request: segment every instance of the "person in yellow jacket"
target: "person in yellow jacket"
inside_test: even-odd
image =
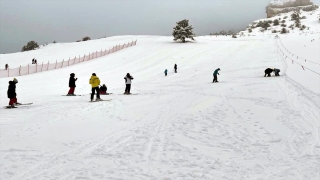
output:
[[[92,102],[93,100],[93,98],[95,94],[95,90],[97,92],[96,99],[96,101],[103,100],[100,97],[99,87],[100,83],[100,79],[97,77],[95,73],[93,73],[89,81],[89,85],[90,83],[92,87],[91,100]]]

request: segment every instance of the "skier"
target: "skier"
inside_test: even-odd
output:
[[[165,72],[165,76],[167,76],[167,71],[169,70],[165,69],[164,74]]]
[[[267,74],[269,78],[270,77],[272,72],[273,72],[273,69],[269,68],[268,67],[265,71],[265,73],[264,77],[266,77]]]
[[[9,67],[8,64],[5,64],[5,69],[6,71]]]
[[[71,73],[70,76],[69,82],[69,86],[70,88],[68,93],[67,96],[75,96],[74,92],[76,85],[75,84],[75,80],[76,82],[78,78],[75,78],[75,74],[73,73]]]
[[[107,95],[110,93],[107,93],[107,88],[105,84],[102,84],[104,85],[100,87],[100,94],[104,94]]]
[[[124,78],[125,80],[126,86],[124,94],[132,94],[130,92],[131,86],[131,82],[134,78],[128,73],[127,74]]]
[[[279,75],[280,69],[278,69],[274,68],[275,76],[281,76]]]
[[[35,58],[32,59],[32,64],[35,64]]]
[[[92,102],[95,94],[95,90],[97,93],[96,97],[96,101],[98,101],[103,100],[100,97],[99,87],[100,83],[100,79],[97,77],[95,73],[93,73],[89,81],[89,85],[90,83],[92,87],[91,100]]]
[[[15,108],[15,106],[13,105],[17,104],[21,104],[17,102],[16,91],[16,85],[18,82],[19,81],[15,78],[14,77],[13,81],[9,81],[8,92],[7,90],[7,95],[10,100],[9,102],[9,106],[11,106],[11,108]]]
[[[177,63],[176,65],[175,63],[174,68],[175,73],[177,73]]]
[[[213,74],[214,77],[213,82],[213,83],[218,82],[217,77],[218,74],[219,76],[219,72],[217,71],[220,71],[220,68],[219,68],[215,70]]]

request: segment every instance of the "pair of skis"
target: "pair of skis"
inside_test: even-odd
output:
[[[32,105],[34,103],[19,103],[14,106],[4,106],[5,109],[9,109],[18,108],[18,106]]]

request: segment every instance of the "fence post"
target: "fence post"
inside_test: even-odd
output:
[[[47,66],[47,72],[48,70],[49,64],[49,60]]]
[[[70,58],[69,56],[68,65],[69,67]]]
[[[38,66],[36,63],[36,74],[38,72],[37,70],[37,66]]]
[[[63,67],[64,59],[63,59],[62,63],[61,68]]]
[[[56,59],[55,70],[57,65],[57,60]]]
[[[19,76],[21,76],[21,71],[20,73],[21,69],[21,65],[20,64],[19,71]]]
[[[7,70],[8,70],[8,77],[10,77],[9,68],[9,66]]]
[[[42,64],[41,71],[42,73],[43,65],[43,61]]]

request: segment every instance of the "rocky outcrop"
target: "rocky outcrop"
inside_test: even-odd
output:
[[[318,6],[313,4],[310,0],[271,0],[271,1],[267,7],[266,8],[267,18],[273,17],[274,16],[280,13],[286,13],[292,11],[294,11],[298,9],[302,9],[304,11],[310,11],[314,10],[318,8]]]

